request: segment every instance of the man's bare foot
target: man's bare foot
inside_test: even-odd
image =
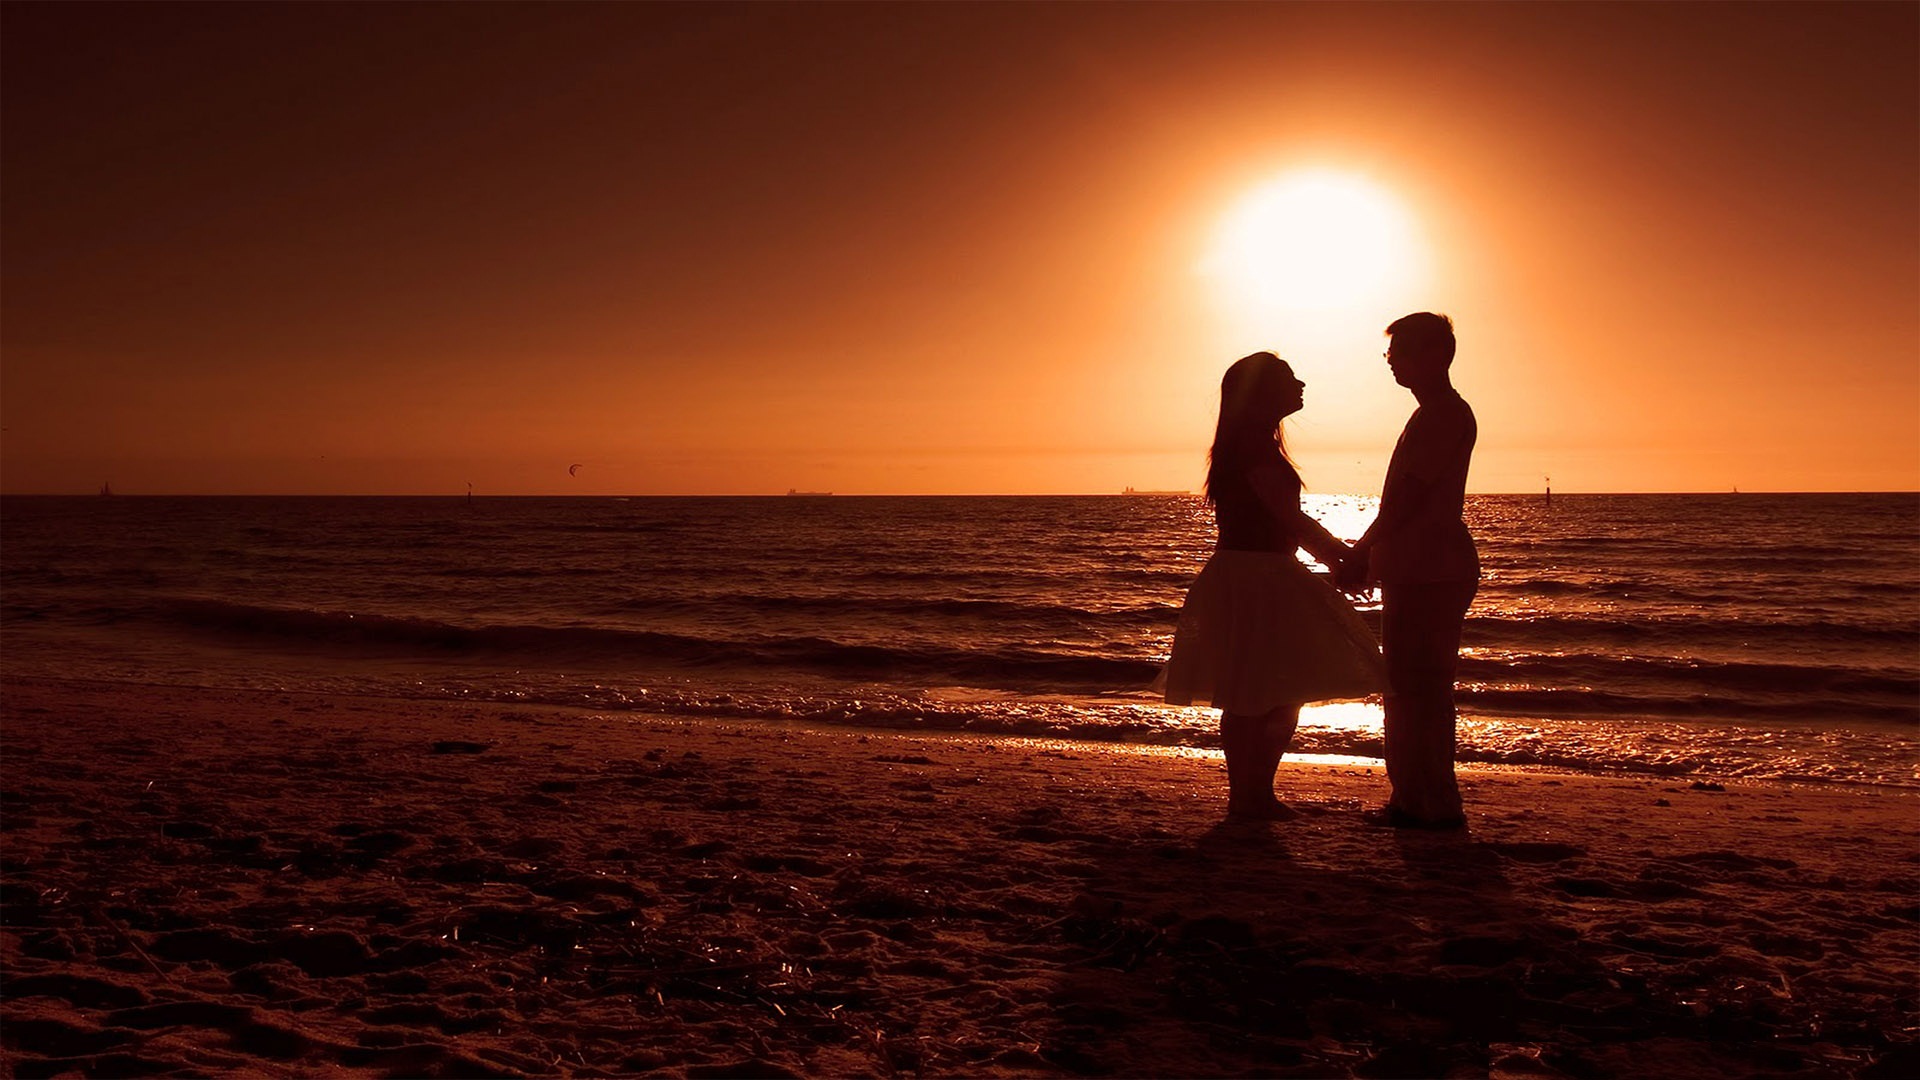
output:
[[[1438,831],[1446,831],[1466,828],[1465,816],[1443,820],[1432,820],[1420,818],[1389,805],[1362,812],[1362,817],[1368,824],[1393,828]]]
[[[1249,804],[1237,803],[1230,800],[1227,815],[1229,819],[1239,821],[1281,821],[1293,819],[1298,813],[1270,795],[1266,801]]]

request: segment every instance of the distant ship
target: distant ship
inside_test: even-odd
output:
[[[1192,494],[1187,490],[1138,490],[1130,486],[1123,489],[1121,494],[1125,496],[1183,496]]]
[[[101,496],[112,496],[114,493],[109,483],[103,482],[98,493]]]
[[[789,489],[786,496],[793,497],[827,497],[832,495],[832,492],[818,491],[804,491],[796,489]]]

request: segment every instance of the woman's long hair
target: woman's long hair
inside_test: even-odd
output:
[[[1280,425],[1285,392],[1294,377],[1290,366],[1270,350],[1244,356],[1229,367],[1222,379],[1220,406],[1214,439],[1208,455],[1209,465],[1203,492],[1207,504],[1216,504],[1216,492],[1228,471],[1244,468],[1256,455],[1272,445],[1290,468],[1295,467],[1286,449]]]

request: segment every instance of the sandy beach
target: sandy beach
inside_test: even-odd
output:
[[[1218,756],[947,735],[883,734],[507,706],[12,680],[4,686],[4,1073],[14,1076],[204,1074],[831,1076],[951,1075],[1404,1076],[1912,1075],[1919,1070],[1916,966],[1920,951],[1920,799],[1901,791],[1478,771],[1465,774],[1471,831],[1405,834],[1366,825],[1359,811],[1381,799],[1385,780],[1374,767],[1286,764],[1280,781],[1299,818],[1273,826],[1225,825]]]

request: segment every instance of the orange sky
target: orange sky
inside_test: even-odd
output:
[[[1462,337],[1455,378],[1481,418],[1474,490],[1634,491],[1920,489],[1920,9],[1912,5],[504,6],[499,5],[7,5],[2,9],[0,491],[163,493],[481,493],[1082,492],[1199,487],[1220,372],[1237,355],[1269,346],[1293,359],[1310,388],[1290,438],[1311,490],[1373,492],[1409,402],[1379,361],[1384,323],[1416,307],[1450,312]],[[1307,167],[1359,176],[1396,199],[1414,223],[1418,280],[1336,310],[1236,315],[1202,267],[1228,211],[1260,185]]]

